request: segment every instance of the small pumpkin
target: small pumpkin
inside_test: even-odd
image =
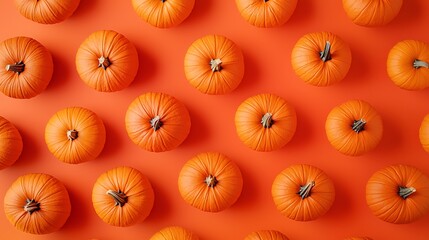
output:
[[[350,48],[348,44],[335,34],[328,32],[317,32],[304,35],[297,41],[292,50],[291,57],[291,62],[293,69],[298,77],[307,83],[316,86],[330,86],[343,80],[347,74],[351,65],[352,57]]]
[[[149,240],[199,240],[199,237],[189,230],[182,227],[176,226],[172,226],[170,227],[166,227],[162,229],[153,235]]]
[[[241,172],[237,165],[226,156],[220,153],[214,152],[205,152],[197,155],[187,161],[180,171],[178,181],[179,192],[186,203],[196,208],[206,212],[219,212],[232,206],[238,199],[241,194],[243,183]]]
[[[295,133],[297,123],[296,112],[292,105],[287,102],[282,98],[273,94],[259,94],[248,98],[242,102],[236,111],[235,120],[236,132],[242,142],[248,147],[254,150],[267,152],[279,149],[288,143],[292,138]]]
[[[275,230],[258,230],[260,231],[255,231],[249,234],[245,237],[245,240],[289,240],[289,238],[287,236],[280,232]]]
[[[241,82],[244,75],[244,62],[243,55],[240,48],[232,40],[220,35],[207,35],[194,41],[188,49],[184,59],[184,72],[189,83],[195,88],[201,92],[206,94],[217,95],[229,93],[238,87]]]
[[[164,93],[157,93],[151,92],[143,94],[138,97],[130,104],[126,113],[125,120],[126,130],[130,139],[137,145],[145,150],[153,152],[162,152],[171,150],[179,146],[187,137],[190,131],[191,123],[189,112],[184,104],[172,96]]]
[[[427,114],[421,123],[419,130],[419,136],[420,142],[423,148],[426,152],[429,152],[429,114]]]
[[[59,180],[54,177],[47,174],[39,173],[30,173],[18,177],[12,184],[7,191],[4,198],[4,210],[7,218],[12,225],[17,229],[26,233],[35,234],[48,234],[59,230],[66,223],[71,211],[71,205],[67,189]]]
[[[0,116],[0,170],[8,167],[14,164],[21,154],[23,147],[23,142],[20,133],[16,127],[12,123],[6,119]]]
[[[178,25],[184,21],[191,13],[194,7],[195,0],[132,0],[132,5],[134,10],[140,18],[149,24],[156,27],[161,28],[167,28],[174,27]]]
[[[429,87],[429,45],[425,42],[414,40],[404,40],[395,44],[389,52],[387,59],[387,71],[388,75],[394,84],[399,87],[406,90],[421,90]]]
[[[29,99],[39,94],[47,88],[52,77],[53,71],[53,61],[50,52],[40,43],[34,39],[27,37],[21,36],[7,39],[1,42],[0,43],[0,91],[4,94],[9,97],[20,99]]]
[[[73,164],[77,164],[89,161],[95,159],[102,151],[104,147],[106,137],[106,133],[104,125],[101,119],[95,113],[88,109],[80,107],[69,107],[56,112],[49,120],[45,128],[45,142],[50,152],[59,160],[65,163]]]
[[[376,148],[382,138],[383,132],[383,125],[381,117],[375,109],[368,103],[362,100],[350,100],[337,106],[331,110],[327,117],[325,125],[325,129],[327,137],[331,145],[337,150],[343,154],[351,156],[360,156]]]
[[[343,7],[349,19],[354,23],[361,26],[370,27],[382,26],[387,24],[393,20],[397,16],[401,9],[404,0],[358,0],[360,1],[352,0],[342,0]]]
[[[347,238],[343,239],[345,240],[372,240],[372,238],[366,237],[349,237]]]
[[[113,226],[124,227],[133,225],[146,219],[149,215],[153,207],[154,201],[154,192],[148,178],[139,171],[133,168],[124,166],[111,169],[100,175],[94,184],[92,194],[92,200],[94,209],[96,213],[102,221]]]
[[[244,19],[253,26],[265,28],[276,27],[280,26],[286,23],[294,13],[298,0],[236,0],[236,5],[243,19]]]
[[[21,15],[30,20],[38,23],[47,24],[53,24],[61,22],[70,17],[75,11],[79,7],[80,0],[60,0],[62,1],[54,0],[39,0],[35,1],[23,0],[14,0],[16,6]]]
[[[392,165],[375,172],[369,179],[366,186],[366,201],[369,208],[375,216],[384,221],[397,224],[411,223],[429,212],[429,177],[416,168],[408,165]]]
[[[310,165],[300,164],[296,164],[290,166],[277,175],[272,185],[272,197],[276,207],[282,214],[290,219],[297,221],[309,221],[314,220],[326,214],[333,204],[335,197],[335,189],[332,180],[320,169]]]
[[[101,92],[113,92],[121,90],[129,86],[134,79],[137,73],[139,65],[138,53],[134,45],[123,35],[112,30],[100,30],[93,33],[82,42],[76,54],[76,68],[79,75],[85,84],[94,89]]]

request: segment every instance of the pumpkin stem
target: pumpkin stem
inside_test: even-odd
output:
[[[274,124],[274,120],[272,118],[273,114],[271,113],[267,113],[262,117],[261,122],[261,123],[264,128],[272,128],[270,127]]]
[[[264,0],[264,2],[268,2],[270,0]]]
[[[153,131],[155,131],[159,130],[163,125],[163,121],[162,123],[160,116],[156,116],[150,120],[151,127],[155,130]]]
[[[109,195],[113,198],[115,202],[115,206],[118,206],[123,207],[128,200],[128,196],[127,196],[120,190],[117,191],[109,190],[105,193]]]
[[[99,58],[98,59],[99,62],[98,67],[102,67],[105,71],[111,64],[111,63],[109,59],[110,58],[107,58],[103,56],[102,56]]]
[[[29,213],[30,215],[34,212],[40,210],[40,203],[36,202],[34,199],[29,200],[31,199],[26,199],[26,205],[23,207],[25,211]]]
[[[214,176],[210,174],[210,175],[206,177],[204,181],[207,185],[209,187],[213,188],[217,185],[218,181],[215,176]]]
[[[417,69],[421,67],[428,68],[429,68],[429,64],[427,62],[417,59],[415,59],[413,63],[413,67]]]
[[[399,187],[399,191],[398,192],[399,196],[403,198],[404,199],[406,199],[411,195],[416,192],[416,189],[412,187],[401,187],[403,186]]]
[[[298,193],[302,199],[304,199],[310,196],[311,195],[311,191],[314,186],[315,186],[315,182],[314,181],[310,181],[312,182],[306,184],[306,185],[300,187],[300,189]]]
[[[210,61],[210,65],[212,72],[220,71],[222,68],[221,63],[222,65],[222,61],[218,58],[217,59],[213,59]]]
[[[9,64],[6,66],[6,70],[8,71],[12,71],[18,74],[18,75],[24,71],[25,69],[25,63],[24,65],[23,61],[20,61],[14,64]]]
[[[356,132],[357,133],[358,133],[364,130],[364,127],[366,123],[366,120],[362,118],[363,119],[358,120],[354,120],[352,127],[352,130]]]
[[[324,62],[325,62],[332,59],[330,51],[331,47],[331,45],[329,41],[326,41],[326,43],[323,51],[320,52],[320,59]]]
[[[77,132],[74,128],[73,130],[68,130],[67,132],[67,136],[68,140],[72,141],[77,139],[78,137],[78,130]]]
[[[161,0],[162,3],[166,2],[166,0]]]

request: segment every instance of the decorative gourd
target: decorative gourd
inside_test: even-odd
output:
[[[294,109],[290,104],[280,97],[272,94],[260,94],[251,97],[242,102],[236,111],[235,120],[236,131],[241,141],[248,147],[254,150],[267,152],[279,149],[288,143],[292,138],[295,132],[297,123],[296,113]]]
[[[290,18],[294,12],[298,1],[296,0],[236,0],[236,4],[239,11],[241,15],[246,21],[254,26],[259,27],[265,28],[276,27],[280,26],[286,23]]]
[[[366,237],[350,237],[348,238],[343,239],[345,240],[372,240],[372,238]]]
[[[186,229],[182,227],[176,226],[172,226],[170,227],[166,227],[162,229],[153,235],[149,240],[199,240],[199,237],[189,230]]]
[[[18,177],[12,184],[7,191],[4,198],[4,210],[7,218],[12,225],[17,229],[24,232],[32,234],[48,234],[59,230],[66,223],[71,211],[71,206],[69,196],[66,187],[57,179],[47,174],[39,173],[32,173]]]
[[[41,93],[48,86],[53,74],[53,62],[51,54],[44,46],[34,39],[21,36],[19,37],[10,38],[0,42],[0,92],[9,97],[21,99],[29,99]]]
[[[414,40],[405,40],[399,42],[393,46],[388,55],[387,62],[387,71],[388,75],[394,84],[402,89],[411,90],[421,90],[429,87],[429,45],[425,42]]]
[[[427,114],[424,118],[420,126],[419,133],[419,138],[423,148],[426,152],[429,152],[429,114]]]
[[[31,0],[14,0],[16,6],[21,15],[30,20],[38,23],[47,24],[53,24],[61,22],[70,17],[75,11],[79,7],[80,0],[35,0],[37,1]]]
[[[313,166],[301,164],[296,164],[284,169],[275,179],[272,185],[272,197],[277,208],[284,216],[296,221],[309,221],[314,220],[324,215],[331,207],[335,198],[335,189],[332,180],[320,169]]]
[[[23,142],[20,134],[17,128],[10,122],[6,119],[0,116],[0,170],[8,167],[14,164],[21,154],[23,147]]]
[[[145,150],[153,152],[162,152],[171,150],[179,146],[187,137],[190,131],[191,123],[189,112],[184,104],[172,96],[162,93],[145,93],[136,98],[129,106],[126,115],[125,120],[126,130],[130,139],[137,145]]]
[[[123,227],[130,226],[142,221],[148,217],[153,207],[154,201],[154,193],[151,185],[147,177],[143,175],[140,171],[130,167],[117,167],[106,172],[100,175],[93,186],[92,197],[93,206],[97,214],[102,221],[113,226]]]
[[[100,118],[93,112],[85,108],[79,107],[69,107],[56,112],[49,120],[45,128],[45,142],[50,152],[59,160],[65,163],[76,164],[86,162],[95,159],[100,154],[104,147],[106,135],[104,124]]]
[[[330,113],[328,114],[325,125],[325,129],[327,137],[331,145],[337,150],[345,155],[354,156],[360,156],[374,149],[378,145],[382,138],[383,132],[383,125],[381,117],[369,103],[361,100],[350,100],[332,109]]]
[[[123,35],[112,30],[101,30],[93,33],[81,44],[76,54],[76,68],[79,75],[85,84],[94,89],[101,92],[113,92],[121,90],[129,86],[134,79],[137,73],[139,65],[138,53],[133,44]]]
[[[403,1],[401,0],[342,0],[343,7],[349,19],[354,23],[361,26],[369,27],[382,26],[387,24],[393,20],[398,14],[402,6]]]
[[[293,69],[298,77],[307,83],[316,86],[329,86],[339,82],[344,79],[348,72],[352,61],[351,51],[347,43],[345,42],[339,37],[329,32],[317,32],[307,34],[300,38],[292,49],[291,58],[291,62]]]
[[[251,233],[245,237],[245,240],[289,240],[289,238],[287,236],[280,232],[275,230],[258,230],[260,231],[255,231]]]
[[[184,59],[184,72],[189,83],[195,88],[201,92],[207,94],[217,95],[229,93],[236,89],[241,82],[244,75],[244,62],[243,55],[240,48],[232,40],[220,35],[207,35],[194,41],[188,49]]]
[[[425,175],[418,169],[414,167],[405,165],[392,165],[375,172],[368,181],[366,187],[366,201],[369,208],[375,216],[382,220],[390,223],[401,224],[413,222],[429,212],[429,177]]]
[[[184,21],[191,13],[195,4],[195,0],[132,0],[132,5],[134,10],[140,18],[149,24],[156,27],[161,28],[167,28],[174,27],[178,25]]]
[[[224,155],[216,152],[207,152],[205,153],[200,153],[188,161],[182,168],[179,175],[178,182],[179,192],[186,203],[196,208],[206,212],[219,212],[228,208],[234,204],[241,194],[243,183],[241,172],[237,165]]]

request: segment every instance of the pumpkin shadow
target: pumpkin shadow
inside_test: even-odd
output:
[[[312,19],[308,16],[314,16],[313,12],[315,11],[314,5],[312,0],[299,0],[295,9],[295,10],[290,18],[281,28],[289,28],[293,26],[297,27],[302,28],[303,24],[307,23],[311,23],[314,19]]]
[[[148,224],[161,222],[168,218],[170,213],[172,209],[169,194],[160,187],[158,185],[157,186],[155,181],[151,181],[151,184],[154,191],[155,199],[153,207],[149,215],[143,222],[138,224],[146,225]]]
[[[52,77],[49,84],[43,93],[58,92],[63,88],[67,87],[65,83],[65,81],[67,81],[71,80],[73,76],[72,75],[70,71],[74,66],[70,68],[69,62],[65,59],[62,58],[63,55],[58,52],[58,53],[54,52],[50,49],[53,60],[54,68]],[[80,79],[78,76],[78,80]]]
[[[204,145],[204,139],[209,139],[210,137],[209,127],[205,124],[204,119],[198,114],[195,113],[199,111],[193,111],[191,104],[187,104],[187,108],[189,112],[191,120],[191,128],[189,133],[187,137],[184,141],[179,147],[182,148],[186,148],[193,149],[199,145]]]
[[[308,139],[312,138],[313,132],[314,134],[314,129],[311,128],[312,124],[311,122],[316,120],[313,118],[312,120],[311,116],[306,116],[307,112],[306,111],[302,111],[299,109],[295,108],[296,113],[297,117],[297,125],[295,133],[291,140],[284,147],[279,150],[282,151],[286,151],[290,149],[302,146],[306,147],[308,143]],[[323,122],[326,120],[324,119],[323,119],[318,120]]]
[[[89,216],[93,211],[92,204],[88,204],[88,200],[82,199],[82,192],[74,191],[67,186],[67,189],[69,196],[72,210],[68,219],[61,229],[61,232],[73,232],[77,229],[81,227],[86,226],[89,221],[85,221],[91,217]]]
[[[16,126],[21,136],[23,143],[23,149],[20,156],[17,160],[11,167],[18,168],[22,169],[27,168],[33,164],[38,164],[36,160],[34,159],[39,159],[42,154],[41,153],[40,148],[46,146],[40,146],[36,143],[40,142],[34,138],[32,134],[28,133],[25,129],[18,126]]]
[[[205,19],[208,15],[207,13],[209,12],[215,1],[214,0],[210,0],[200,1],[196,0],[195,3],[194,7],[191,13],[190,14],[178,27],[187,26],[188,24],[192,24],[194,22],[199,22]]]
[[[70,19],[79,18],[83,19],[84,18],[94,13],[97,5],[98,3],[102,1],[92,0],[81,0],[79,4],[79,5],[75,11],[70,17]]]
[[[424,13],[423,9],[424,9],[418,1],[403,1],[403,4],[400,11],[396,17],[389,23],[385,26],[394,29],[400,28],[401,29],[407,29],[407,26],[409,26],[419,22],[421,19]]]
[[[253,56],[249,56],[249,54],[246,54],[246,49],[242,49],[243,53],[245,69],[244,74],[242,81],[239,85],[234,91],[243,91],[255,89],[255,85],[258,83],[259,79],[262,79],[261,76],[259,69],[259,66],[257,62]],[[253,51],[248,51],[249,53]]]
[[[139,61],[139,65],[137,73],[133,82],[127,87],[132,88],[139,89],[143,86],[149,81],[151,81],[157,79],[153,76],[156,76],[158,70],[155,59],[139,47],[141,46],[136,46],[137,51],[138,53]]]
[[[106,134],[106,138],[103,150],[101,152],[97,158],[92,161],[97,161],[101,160],[105,161],[109,157],[107,156],[112,156],[121,151],[121,150],[123,143],[124,142],[120,141],[121,137],[120,135],[114,127],[110,125],[110,123],[106,121],[103,121],[105,128]]]

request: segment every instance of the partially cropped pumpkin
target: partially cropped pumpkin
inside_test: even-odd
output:
[[[194,7],[195,0],[132,0],[132,5],[134,10],[140,18],[149,24],[156,27],[161,28],[167,28],[174,27],[178,25],[184,21],[191,13]]]
[[[11,122],[4,118],[0,116],[0,170],[8,167],[14,164],[21,154],[23,147],[23,142],[20,134],[18,130]]]
[[[388,75],[394,84],[402,89],[411,90],[421,90],[429,87],[429,45],[425,42],[414,40],[404,40],[395,44],[389,52],[387,60],[387,71]]]
[[[228,208],[236,202],[241,194],[243,183],[241,172],[237,165],[226,156],[222,154],[214,152],[207,152],[198,154],[188,161],[186,163],[182,168],[179,174],[178,182],[179,192],[186,203],[196,208],[206,212],[219,212]]]
[[[382,26],[387,24],[393,20],[399,13],[403,3],[403,0],[342,0],[343,7],[349,19],[354,23],[358,25],[369,27]]]
[[[289,238],[287,236],[280,232],[275,230],[258,230],[260,231],[255,231],[247,235],[244,240],[289,240]]]
[[[297,221],[309,221],[314,220],[326,214],[333,204],[335,197],[335,189],[332,180],[320,169],[313,166],[301,164],[297,164],[288,167],[278,174],[272,185],[272,197],[276,207],[282,214],[290,219]]]
[[[249,23],[257,27],[269,28],[270,27],[277,27],[282,25],[286,23],[290,18],[294,12],[298,1],[296,0],[236,0],[236,4],[239,11],[243,19],[245,19]]]
[[[383,125],[381,117],[375,109],[367,102],[360,100],[350,100],[332,109],[326,118],[325,129],[327,137],[331,145],[337,150],[345,155],[354,156],[362,155],[376,148],[382,138],[383,132]]]
[[[129,86],[134,79],[137,73],[139,65],[138,53],[134,45],[123,35],[112,30],[101,30],[93,33],[83,41],[76,54],[76,68],[79,75],[85,84],[94,89],[101,92],[113,92],[121,90]]]
[[[151,184],[146,176],[145,176],[139,171],[130,167],[117,167],[106,172],[100,175],[93,186],[92,197],[93,206],[96,213],[102,221],[113,226],[124,227],[130,226],[142,221],[148,217],[153,207],[154,201],[154,193]]]
[[[79,7],[80,0],[36,0],[38,1],[30,0],[14,0],[16,6],[21,15],[28,19],[38,23],[47,24],[53,24],[61,22],[70,17],[75,11]]]
[[[93,111],[80,107],[69,107],[56,112],[49,120],[45,128],[45,142],[50,152],[59,160],[65,163],[76,164],[86,162],[95,159],[100,154],[104,147],[106,137],[106,133],[104,125],[101,119]]]
[[[426,152],[429,152],[429,114],[427,114],[421,123],[419,130],[419,136],[420,142],[423,148]]]
[[[162,229],[153,235],[149,240],[199,240],[199,237],[189,230],[186,229],[182,227],[176,226],[172,226],[170,227],[166,227]]]
[[[0,43],[0,91],[7,96],[20,99],[29,99],[39,94],[44,90],[45,90],[51,80],[53,72],[53,62],[51,54],[44,46],[34,39],[22,36],[6,39]]]
[[[279,149],[288,143],[292,138],[295,132],[297,123],[296,113],[293,106],[280,97],[272,94],[260,94],[251,97],[242,102],[236,111],[235,120],[236,131],[241,141],[248,147],[254,150],[267,152]]]
[[[33,173],[18,177],[12,184],[7,191],[4,198],[4,210],[7,218],[12,225],[17,229],[26,233],[35,234],[48,234],[59,230],[66,223],[71,211],[71,206],[69,196],[66,187],[57,179],[47,174],[37,173]]]
[[[369,208],[375,216],[384,221],[397,224],[411,223],[424,215],[429,213],[429,177],[415,167],[404,165],[392,165],[375,172],[368,181],[366,187],[366,201]]]
[[[187,137],[190,131],[191,123],[189,112],[184,104],[172,96],[162,93],[145,93],[136,98],[129,106],[125,118],[126,130],[130,139],[138,146],[148,151],[155,152],[162,152],[171,150],[179,146]]]
[[[244,62],[243,55],[240,48],[232,40],[220,35],[207,35],[194,41],[188,49],[184,59],[184,70],[186,78],[191,85],[202,93],[216,95],[229,93],[238,87],[241,82],[244,75]]]
[[[330,86],[343,80],[347,74],[351,65],[352,57],[350,48],[346,42],[336,35],[329,32],[314,32],[305,35],[298,40],[292,50],[291,57],[291,62],[293,69],[298,77],[307,83],[316,86]]]

